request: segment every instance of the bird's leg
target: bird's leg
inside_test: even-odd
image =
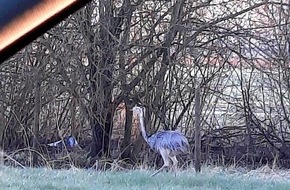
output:
[[[152,177],[154,176],[163,170],[164,169],[169,168],[170,160],[170,159],[167,152],[166,151],[162,152],[164,151],[160,152],[161,155],[163,159],[164,163],[162,167],[150,176]]]
[[[176,178],[176,175],[178,167],[177,168],[178,164],[178,161],[175,155],[174,156],[170,156],[170,158],[173,164],[172,166],[172,170],[170,171],[174,172]]]

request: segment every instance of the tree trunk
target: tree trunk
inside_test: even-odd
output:
[[[103,0],[99,2],[99,14],[100,18],[99,33],[99,39],[95,42],[95,47],[91,47],[90,50],[91,59],[89,59],[91,67],[90,73],[92,106],[91,123],[93,138],[90,155],[93,157],[97,155],[100,156],[105,153],[107,157],[109,153],[109,141],[111,136],[113,115],[114,112],[112,102],[112,86],[113,70],[115,62],[116,52],[116,41],[120,36],[121,30],[121,26],[123,22],[123,16],[113,16],[113,2],[110,0]],[[91,36],[91,40],[95,39],[94,36]],[[91,35],[95,33],[92,31]],[[95,52],[96,49],[99,52]]]
[[[4,109],[2,105],[0,105],[0,167],[4,165],[4,148],[3,143],[4,145],[3,141],[5,125],[3,124],[5,123],[4,118]]]
[[[71,125],[71,136],[72,134],[75,138],[77,136],[77,132],[76,117],[76,107],[77,101],[75,97],[72,97],[71,104],[71,123],[70,121]]]
[[[126,104],[126,118],[125,125],[124,138],[122,144],[122,153],[121,158],[129,158],[130,156],[131,150],[130,146],[131,142],[131,138],[132,124],[132,110],[131,112],[128,108],[128,104]]]
[[[0,146],[0,169],[2,165],[3,167],[4,165],[4,152],[1,148]]]
[[[201,137],[200,132],[201,134],[200,119],[201,115],[200,94],[200,88],[201,87],[197,86],[195,92],[195,155],[195,170],[196,172],[200,172],[201,170]]]
[[[5,127],[5,123],[4,112],[4,108],[1,104],[0,107],[0,152],[2,148],[4,150],[3,142]]]
[[[35,84],[35,93],[34,112],[34,125],[32,130],[33,134],[33,138],[32,145],[33,151],[34,149],[32,156],[32,165],[35,166],[36,166],[37,162],[38,142],[39,132],[39,122],[40,122],[39,118],[41,106],[41,97],[40,93],[41,87],[41,80],[38,75],[36,78],[37,78]]]
[[[107,119],[104,121],[98,121],[98,119],[93,118],[91,121],[93,137],[91,148],[90,156],[94,157],[97,156],[101,156],[103,155],[108,156],[109,154],[109,144],[112,128],[112,117],[111,113],[108,112],[106,116],[104,113],[103,117]],[[100,118],[103,116],[99,115],[98,118]]]

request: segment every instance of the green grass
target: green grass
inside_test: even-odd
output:
[[[175,178],[173,173],[161,173],[154,177],[150,177],[153,171],[137,170],[125,172],[116,172],[110,171],[104,172],[100,172],[89,170],[81,170],[77,169],[65,170],[33,169],[22,169],[5,167],[0,169],[0,189],[11,190],[33,189],[50,190],[61,190],[63,189],[78,190],[82,189],[87,190],[95,190],[110,189],[119,190],[130,189],[151,190],[160,189],[164,190],[175,189],[208,190],[281,190],[290,189],[290,181],[283,177],[279,178],[274,177],[271,173],[260,175],[261,172],[256,174],[252,173],[227,172],[220,169],[205,167],[202,172],[198,174],[191,170],[179,172]],[[289,176],[288,174],[284,176]]]

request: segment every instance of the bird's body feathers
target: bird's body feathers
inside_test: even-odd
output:
[[[180,133],[176,131],[173,131],[167,130],[165,131],[161,131],[156,133],[152,135],[148,138],[148,143],[151,149],[152,149],[160,153],[162,150],[163,149],[169,150],[170,151],[170,155],[176,155],[184,153],[187,153],[189,145],[188,141],[185,136]]]

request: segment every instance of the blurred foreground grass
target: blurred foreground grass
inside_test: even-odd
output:
[[[154,177],[150,177],[150,174],[154,171],[140,170],[114,172],[114,171],[101,172],[90,170],[73,169],[67,170],[53,170],[41,168],[36,169],[29,168],[25,169],[2,167],[0,170],[0,189],[7,190],[37,189],[46,190],[60,190],[64,189],[75,190],[93,190],[112,189],[116,190],[135,189],[148,189],[152,190],[159,189],[165,190],[170,189],[212,190],[286,190],[290,190],[290,184],[289,175],[288,171],[280,172],[268,169],[253,171],[246,171],[232,170],[215,167],[204,167],[202,172],[198,174],[191,170],[179,172],[175,178],[173,173],[161,173]]]

